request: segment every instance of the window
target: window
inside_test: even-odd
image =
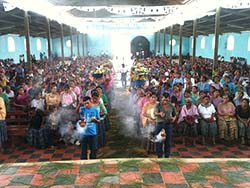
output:
[[[202,37],[201,42],[201,49],[205,49],[205,37]]]
[[[41,41],[42,40],[38,39],[36,41],[37,50],[40,51],[41,51],[42,47],[41,46]]]
[[[13,37],[8,37],[8,52],[15,52],[15,42]]]
[[[248,39],[248,51],[250,51],[250,36]]]
[[[175,46],[176,44],[176,40],[174,39],[172,39],[172,46]],[[169,42],[169,45],[171,45],[171,39]]]
[[[192,37],[191,44],[191,48],[193,48],[193,39]]]
[[[66,42],[66,46],[70,48],[71,46],[71,40],[67,40]]]
[[[24,37],[24,47],[25,51],[27,51],[26,46],[26,39]]]
[[[215,47],[215,36],[213,36],[212,43],[212,49],[216,48]]]
[[[232,35],[230,35],[227,40],[227,50],[231,50],[230,51],[234,50],[234,36]]]

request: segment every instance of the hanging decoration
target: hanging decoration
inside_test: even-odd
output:
[[[203,17],[207,15],[212,15],[216,13],[215,8],[220,7],[230,9],[243,9],[250,8],[250,0],[190,0],[186,3],[182,5],[166,6],[112,6],[108,7],[100,6],[89,7],[67,6],[56,6],[44,0],[4,0],[3,3],[4,11],[10,11],[17,7],[22,10],[35,12],[48,18],[75,28],[81,32],[86,32],[86,27],[90,31],[96,30],[98,31],[108,29],[106,30],[111,30],[117,27],[117,22],[120,29],[127,29],[133,32],[139,29],[138,33],[147,30],[150,32],[154,32],[171,25],[178,24],[183,25],[185,21],[192,20]],[[92,17],[80,17],[74,16],[69,12],[72,10],[82,11],[90,13],[94,13]],[[97,18],[97,12],[102,9],[103,9],[111,15],[110,17],[101,18]]]

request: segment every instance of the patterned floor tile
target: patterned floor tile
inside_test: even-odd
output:
[[[144,185],[144,184],[140,187],[143,188],[166,188],[166,185],[162,184],[156,184]]]
[[[247,183],[241,183],[233,184],[236,186],[240,188],[249,188],[250,186],[250,182],[245,182]]]
[[[146,173],[142,174],[143,183],[149,184],[162,183],[163,183],[162,177],[160,173]]]
[[[31,181],[31,185],[36,186],[40,186],[45,185],[46,181],[45,183],[46,180],[44,176],[40,174],[35,174],[32,180]],[[53,183],[51,180],[51,185]]]
[[[103,173],[107,173],[112,174],[113,173],[117,173],[119,170],[118,164],[105,164],[101,166],[101,172]]]
[[[206,177],[202,174],[200,174],[192,172],[184,172],[183,174],[185,178],[188,183],[206,183],[207,181]]]
[[[74,184],[76,179],[76,175],[70,174],[60,174],[56,176],[54,181],[54,185],[72,185]]]
[[[30,185],[31,181],[32,180],[34,176],[32,175],[15,175],[12,179],[9,184],[9,186],[13,186],[26,185]]]
[[[142,181],[141,176],[139,172],[127,172],[123,173],[120,173],[120,184],[131,184],[138,183]]]
[[[214,187],[212,188],[235,188],[235,186],[231,184],[226,183],[222,183],[218,182],[216,183],[212,183],[210,184]]]
[[[0,174],[11,175],[12,174],[16,174],[16,173],[19,168],[18,166],[14,166],[8,167],[2,166],[0,169]]]
[[[140,172],[144,173],[149,172],[153,173],[154,172],[160,172],[160,168],[159,164],[149,163],[148,164],[144,164],[140,165],[139,170]]]
[[[249,176],[244,173],[244,171],[239,172],[241,171],[234,172],[232,171],[227,171],[229,172],[224,172],[226,176],[228,179],[229,180],[234,183],[240,183],[249,182],[250,180]]]
[[[180,170],[183,172],[190,172],[198,168],[199,166],[199,164],[197,163],[183,163],[181,164],[180,165]]]
[[[174,163],[165,161],[161,161],[163,162],[159,162],[160,168],[162,173],[163,172],[179,172],[180,170],[180,169],[178,165]]]
[[[78,186],[83,185],[91,185],[95,184],[96,180],[98,176],[98,174],[96,173],[92,173],[88,174],[81,174],[77,176],[75,181],[75,185],[80,185]]]
[[[211,184],[207,183],[191,183],[190,186],[192,188],[213,188],[213,186]]]
[[[101,171],[100,170],[100,165],[102,164],[98,163],[93,163],[95,164],[85,164],[80,166],[80,174],[87,173],[93,173]]]
[[[161,174],[164,182],[167,184],[185,184],[186,182],[186,181],[182,173],[180,172],[162,172]]]
[[[38,169],[39,171],[40,166],[36,165],[37,166],[21,166],[16,172],[16,174],[21,175],[29,174],[33,174],[37,173]]]
[[[166,184],[166,187],[169,188],[189,188],[191,187],[187,184]]]
[[[12,175],[0,175],[0,187],[6,187],[10,182],[12,178]]]

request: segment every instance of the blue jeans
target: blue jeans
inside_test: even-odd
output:
[[[87,155],[88,147],[89,145],[90,153],[90,159],[96,159],[96,148],[97,144],[96,141],[97,143],[96,135],[90,135],[86,136],[83,136],[81,140],[81,157],[79,158],[83,159],[87,159]]]
[[[164,153],[164,155],[164,157],[167,158],[170,156],[171,143],[172,135],[172,124],[170,123],[166,123],[160,122],[159,124],[158,122],[155,130],[154,133],[156,135],[162,130],[160,129],[165,129],[166,134],[166,138],[165,141],[156,143],[156,152],[158,156],[158,157],[162,157]],[[164,142],[164,152],[163,151],[163,142]]]

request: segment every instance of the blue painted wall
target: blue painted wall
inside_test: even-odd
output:
[[[88,50],[91,54],[91,55],[98,56],[100,55],[102,51],[106,51],[112,55],[112,34],[88,34],[87,37],[87,49],[85,48],[85,54],[86,56]],[[53,52],[57,54],[59,56],[61,56],[61,43],[60,38],[55,38],[57,39],[53,39]],[[70,55],[70,48],[66,46],[66,41],[69,40],[69,36],[65,36],[67,37],[64,37],[64,53],[65,57],[69,57]],[[150,44],[150,50],[152,50],[154,46],[154,41],[153,34],[151,35],[141,35],[144,36],[149,40]],[[76,39],[75,40],[73,36],[73,46],[75,46],[74,49],[74,53],[77,54]],[[80,42],[80,53],[82,56],[82,36],[81,35],[79,40]],[[129,37],[128,37],[130,41],[135,37],[139,35],[129,35]],[[86,36],[85,39],[86,41]]]
[[[222,56],[224,56],[226,61],[229,61],[231,56],[242,57],[246,58],[247,59],[247,63],[250,64],[250,51],[248,51],[248,45],[250,34],[250,32],[242,32],[241,34],[235,33],[227,33],[219,36],[219,45],[218,54]],[[214,51],[212,48],[212,42],[214,35],[209,35],[209,36],[198,36],[196,40],[196,56],[201,56],[211,58],[213,58]],[[231,50],[227,50],[227,43],[228,38],[231,34],[234,38],[234,48],[231,52]],[[205,37],[205,49],[201,49],[201,38]],[[189,48],[190,50],[190,54],[192,54],[192,38],[190,38]]]
[[[0,52],[0,59],[5,59],[10,58],[14,59],[15,64],[16,63],[19,63],[19,56],[20,54],[24,54],[25,56],[25,60],[27,60],[25,48],[25,37],[20,37],[17,35],[2,35],[4,36],[0,36],[0,47],[1,45]],[[47,39],[43,38],[36,38],[30,37],[30,44],[31,54],[35,54],[37,60],[38,59],[41,57],[39,56],[40,52],[45,52],[47,56],[47,49],[46,42],[47,44]],[[8,37],[13,37],[15,44],[15,52],[9,52],[8,49]],[[41,50],[37,50],[36,41],[38,39],[42,40],[41,41]]]
[[[52,39],[53,49],[52,47],[53,53],[53,54],[57,56],[57,57],[61,57],[62,56],[61,51],[61,38],[54,38],[56,39]],[[66,45],[67,41],[70,40],[70,36],[65,36],[64,39],[64,56],[67,57],[71,57],[71,48]],[[72,35],[73,54],[74,55],[78,55],[77,44],[77,37],[76,35]],[[83,48],[82,50],[83,44],[82,42],[83,38],[83,34],[79,35],[79,50],[81,57],[83,54]],[[86,55],[86,50],[85,53]]]
[[[190,38],[184,37],[182,39],[182,55],[186,55],[189,51],[189,39]],[[176,43],[173,47],[172,50],[172,54],[175,55],[179,55],[179,36],[173,35],[173,39],[177,42]],[[166,55],[170,55],[170,35],[168,34],[166,34]],[[160,38],[160,53],[161,55],[164,54],[164,35],[165,34],[161,33]],[[156,51],[158,51],[158,43],[156,46]]]
[[[250,34],[250,32],[242,32],[241,34],[235,33],[229,33],[220,35],[219,40],[219,55],[225,56],[225,60],[229,61],[231,56],[241,57],[245,57],[250,65],[250,51],[248,51],[248,45]],[[25,60],[26,59],[25,43],[24,45],[25,38],[14,35],[4,35],[0,37],[0,59],[13,58],[15,63],[19,63],[19,54],[25,54]],[[86,55],[88,50],[92,55],[100,55],[103,50],[109,52],[112,56],[112,35],[106,34],[100,34],[96,35],[92,34],[88,34],[87,39],[88,49],[84,49]],[[196,55],[211,58],[213,58],[212,42],[214,35],[210,35],[208,36],[198,36],[196,42],[197,40],[196,49]],[[39,52],[45,52],[47,56],[47,38],[40,38],[42,50],[37,50],[36,43],[37,38],[30,37],[31,50],[31,54],[35,54],[36,58],[39,59]],[[192,55],[192,37],[190,38],[183,37],[183,55],[185,55],[189,52]],[[61,56],[61,43],[60,38],[52,39],[52,50],[54,55]],[[227,50],[227,40],[230,35],[234,36],[235,41],[234,50],[231,51]],[[14,38],[15,44],[15,52],[8,52],[8,37],[10,36]],[[64,53],[65,57],[70,57],[70,47],[66,47],[66,41],[70,39],[69,36],[64,36]],[[154,48],[154,34],[141,35],[144,36],[149,40],[150,44],[150,50],[152,51]],[[173,53],[178,55],[179,43],[179,36],[172,36],[176,40],[176,44],[173,48]],[[73,35],[73,53],[77,56],[77,37]],[[170,51],[169,44],[170,36],[166,34],[166,53],[168,56]],[[79,38],[80,55],[84,54],[83,53],[82,44],[82,39],[83,35],[80,35]],[[161,39],[160,48],[160,54],[163,54],[163,34],[161,34],[160,39]],[[139,34],[132,34],[128,36],[129,42],[133,40]],[[205,37],[205,48],[201,50],[201,41],[203,37]]]

